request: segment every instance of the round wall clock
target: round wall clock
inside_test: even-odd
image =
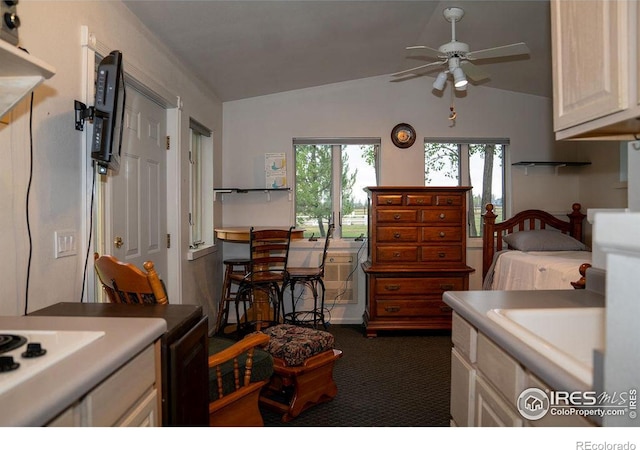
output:
[[[411,125],[404,123],[400,123],[393,128],[391,133],[391,137],[392,141],[397,147],[402,148],[407,148],[411,147],[414,143],[416,139],[416,134],[415,130]]]

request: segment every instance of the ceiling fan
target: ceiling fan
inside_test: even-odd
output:
[[[408,58],[419,59],[439,59],[436,61],[392,74],[395,78],[408,75],[418,76],[417,72],[429,67],[443,66],[447,67],[438,74],[433,84],[434,89],[441,91],[444,87],[449,73],[453,76],[455,90],[465,91],[468,83],[467,78],[476,82],[489,78],[489,74],[479,67],[470,62],[474,60],[530,54],[527,45],[523,42],[475,51],[470,51],[468,44],[456,40],[455,28],[456,22],[460,21],[464,15],[463,9],[455,7],[450,7],[443,10],[444,18],[451,23],[452,40],[436,49],[421,45],[407,47]]]

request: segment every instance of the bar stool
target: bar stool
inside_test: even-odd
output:
[[[228,322],[230,304],[235,302],[236,298],[237,286],[235,292],[232,288],[233,285],[239,286],[241,282],[249,272],[250,262],[250,258],[231,258],[223,261],[225,268],[225,272],[222,290],[222,296],[220,301],[215,330],[215,334],[222,334]]]
[[[326,324],[324,311],[325,289],[323,280],[325,263],[329,245],[335,226],[330,224],[326,234],[324,247],[321,262],[318,267],[288,267],[289,280],[288,282],[291,292],[292,312],[284,314],[285,323],[297,325],[307,325],[312,324],[315,329],[319,321],[326,330]],[[314,299],[313,309],[310,311],[296,311],[295,306],[295,285],[298,283],[309,287]],[[322,291],[320,299],[320,306],[318,304],[319,291],[320,287]]]

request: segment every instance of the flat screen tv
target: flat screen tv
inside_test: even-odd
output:
[[[122,52],[115,50],[102,59],[98,66],[95,93],[93,128],[93,137],[91,147],[91,155],[97,167],[98,173],[107,174],[108,170],[117,173],[119,169],[123,130],[124,110],[126,95],[125,89]]]

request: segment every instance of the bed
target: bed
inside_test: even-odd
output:
[[[493,204],[487,204],[483,220],[483,290],[520,290],[571,289],[584,287],[584,274],[591,261],[591,251],[582,241],[582,226],[585,215],[581,213],[580,203],[574,203],[566,221],[562,220],[548,212],[540,210],[528,210],[520,212],[505,221],[497,223]]]

